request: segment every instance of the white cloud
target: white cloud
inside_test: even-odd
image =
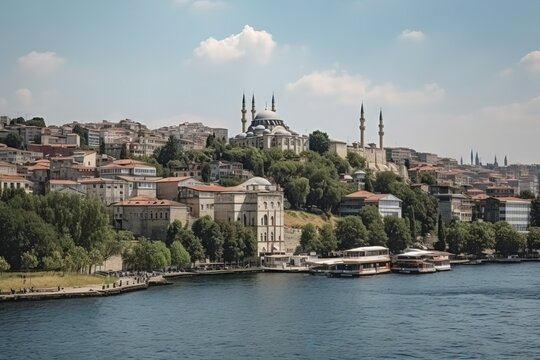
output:
[[[18,60],[18,64],[21,69],[32,72],[36,74],[43,75],[49,74],[53,72],[65,63],[65,59],[59,56],[54,52],[49,51],[43,52],[39,52],[33,51],[21,57]]]
[[[219,10],[225,7],[225,3],[220,0],[174,0],[173,3],[178,6],[187,7],[194,9],[194,10],[205,11]]]
[[[426,35],[422,32],[423,31],[406,29],[407,30],[402,31],[398,37],[399,40],[406,42],[420,42],[424,40],[425,36]]]
[[[201,42],[198,47],[194,49],[194,54],[198,57],[217,63],[222,63],[250,56],[257,62],[261,64],[268,62],[276,46],[276,42],[272,39],[272,35],[263,30],[259,31],[248,25],[246,25],[240,33],[232,35],[221,40],[216,39],[211,37]]]
[[[27,107],[31,105],[33,101],[33,96],[31,91],[27,88],[22,88],[15,91],[15,96],[18,102],[23,106]]]
[[[373,84],[368,80],[358,75],[351,75],[344,71],[339,72],[335,69],[323,71],[315,71],[302,77],[296,81],[287,85],[287,89],[292,92],[305,92],[311,95],[331,97],[335,98],[338,102],[346,104],[357,104],[364,100],[382,105],[395,105],[424,104],[440,100],[445,96],[445,90],[435,83],[424,85],[421,89],[413,90],[404,90],[400,89],[395,85],[389,82],[381,84]]]
[[[520,64],[526,68],[528,70],[532,72],[540,74],[540,52],[538,49],[527,54],[521,59]]]

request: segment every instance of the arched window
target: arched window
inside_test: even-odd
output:
[[[263,218],[263,225],[267,226],[268,224],[268,216],[265,214]]]
[[[274,241],[274,234],[275,233],[271,232],[271,241]]]
[[[273,210],[274,206],[274,202],[271,202],[271,207]]]
[[[267,235],[268,234],[264,233],[264,241],[267,241]]]
[[[247,226],[248,225],[247,220],[247,216],[245,213],[243,217],[244,221],[244,226]]]
[[[272,226],[275,225],[274,222],[274,216],[271,216],[270,221],[271,219],[271,224]]]
[[[267,209],[268,207],[268,206],[267,202],[264,202],[264,209]]]

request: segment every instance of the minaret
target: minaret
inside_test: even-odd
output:
[[[473,151],[471,148],[470,159],[470,164],[472,167],[473,163]]]
[[[254,95],[253,93],[252,100],[252,107],[251,111],[252,115],[252,120],[254,120],[256,112],[255,107],[255,100]]]
[[[504,160],[504,165],[505,167],[508,166],[508,162],[506,154]]]
[[[360,128],[359,126],[360,132],[360,147],[363,148],[364,148],[365,144],[364,141],[365,123],[364,113],[363,102],[361,106],[360,123]]]
[[[478,166],[480,165],[480,162],[478,152],[476,152],[475,161],[475,165]]]
[[[274,92],[272,95],[271,107],[271,111],[276,112],[275,101]]]
[[[246,109],[245,94],[243,94],[242,101],[242,107],[241,112],[242,116],[241,120],[242,126],[242,132],[245,133],[246,131],[246,121],[247,123],[246,115],[247,111]]]
[[[498,167],[498,164],[497,157],[495,154],[494,161],[494,166],[497,167]]]
[[[379,137],[379,146],[382,150],[383,148],[383,139],[384,133],[383,128],[384,130],[383,120],[382,109],[380,110],[379,121],[379,133],[378,131]]]
[[[463,158],[461,155],[460,165],[463,165]]]

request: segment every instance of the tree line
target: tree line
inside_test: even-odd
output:
[[[148,270],[163,269],[171,266],[180,269],[184,269],[188,267],[194,262],[208,259],[212,262],[239,263],[257,256],[257,242],[253,231],[239,222],[231,223],[221,223],[213,220],[207,215],[196,220],[191,227],[187,224],[183,225],[179,220],[174,220],[168,228],[166,241],[153,241],[142,238],[131,246],[126,247],[123,253],[123,259],[130,268],[140,270]]]

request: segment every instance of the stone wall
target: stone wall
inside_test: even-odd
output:
[[[300,244],[300,241],[302,230],[284,226],[285,253],[293,253]]]

